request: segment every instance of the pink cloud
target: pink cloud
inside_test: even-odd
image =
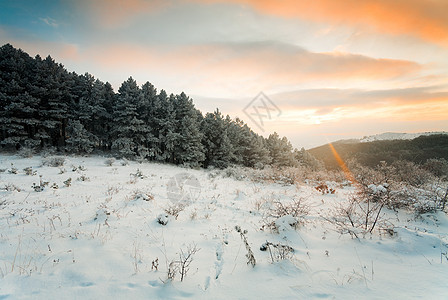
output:
[[[318,22],[356,26],[360,26],[387,34],[406,35],[416,36],[428,41],[448,46],[448,2],[443,0],[422,1],[418,0],[346,0],[315,0],[311,1],[301,0],[283,0],[279,1],[269,0],[229,0],[237,4],[249,5],[264,14],[272,15],[289,18],[298,18]],[[190,0],[202,3],[213,3],[224,2],[223,0]]]
[[[148,75],[146,79],[151,80],[151,74],[158,76],[166,76],[179,83],[183,81],[190,84],[199,85],[215,86],[218,90],[226,88],[233,89],[244,88],[252,93],[281,85],[286,86],[318,81],[341,82],[349,82],[353,80],[371,82],[378,80],[384,80],[402,78],[419,73],[423,67],[412,61],[388,59],[378,59],[365,56],[346,53],[313,53],[294,46],[276,43],[244,43],[240,44],[211,44],[170,48],[166,47],[148,48],[132,45],[104,46],[92,48],[86,55],[102,68],[113,70],[119,69],[125,72],[145,71]]]

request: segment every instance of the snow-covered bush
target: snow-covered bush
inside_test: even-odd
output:
[[[448,179],[448,161],[442,158],[438,159],[431,159],[427,160],[423,166],[424,169],[428,171],[435,176],[445,181]]]
[[[35,171],[33,171],[32,167],[27,167],[22,170],[24,171],[26,175],[32,176],[37,174],[37,172]]]
[[[21,188],[20,188],[15,185],[11,183],[8,183],[4,185],[3,189],[6,191],[15,191],[20,192],[21,190]]]
[[[115,158],[107,158],[104,163],[105,163],[106,166],[112,166],[114,164],[115,160]]]
[[[261,170],[253,169],[248,172],[248,176],[251,180],[255,182],[268,183],[277,183],[286,185],[290,185],[294,184],[299,181],[303,178],[303,171],[301,168],[293,167],[285,167],[281,168],[275,167],[266,167]]]
[[[84,174],[81,175],[81,176],[77,178],[77,181],[81,181],[85,182],[86,181],[90,181],[90,178],[88,177]]]
[[[181,248],[180,251],[178,260],[171,260],[169,264],[167,264],[167,279],[161,281],[165,283],[171,282],[175,279],[177,274],[179,273],[181,283],[185,279],[190,269],[189,267],[193,260],[193,256],[201,249],[194,243],[187,246],[185,250]],[[151,264],[157,269],[158,263],[158,259],[155,261]]]
[[[34,153],[34,150],[31,148],[26,147],[22,147],[17,153],[17,155],[23,158],[29,158],[33,157]]]
[[[130,173],[130,179],[128,183],[133,184],[137,183],[138,179],[143,179],[147,177],[141,173],[143,172],[139,169],[137,169],[135,173]]]
[[[181,212],[186,208],[186,204],[183,202],[178,202],[174,203],[165,208],[164,211],[168,214],[174,217],[177,219],[180,212]]]
[[[137,178],[142,179],[146,178],[145,174],[144,176],[141,170],[139,169],[137,169],[135,173],[130,173],[130,176],[134,178]]]
[[[48,146],[47,146],[40,151],[40,155],[44,158],[48,158],[55,155],[57,151],[56,152],[56,147]]]
[[[297,229],[301,225],[305,224],[305,217],[309,214],[310,208],[304,199],[301,198],[297,199],[292,199],[291,201],[285,202],[278,200],[273,201],[274,207],[267,210],[263,219],[264,224],[261,228],[267,228],[275,232],[279,232],[291,228]]]
[[[327,170],[318,169],[316,170],[308,168],[300,167],[302,168],[303,176],[301,181],[304,182],[311,182],[315,183],[328,182],[334,182],[341,183],[348,180],[342,171],[334,170],[331,171]]]
[[[216,178],[222,174],[222,171],[219,169],[217,169],[211,166],[210,165],[207,169],[208,173],[208,177],[209,179],[213,179]]]
[[[412,162],[400,160],[396,161],[391,165],[394,170],[393,179],[396,181],[405,183],[406,185],[410,185],[414,187],[421,187],[434,179],[431,173],[428,171]]]
[[[190,265],[193,260],[193,256],[201,249],[197,248],[196,244],[193,244],[186,247],[188,248],[184,251],[182,248],[180,251],[178,263],[179,264],[179,268],[178,268],[180,276],[181,276],[180,281],[184,280],[189,270]]]
[[[228,177],[233,178],[237,180],[242,180],[246,178],[245,169],[244,167],[236,166],[232,166],[227,168],[222,171],[223,177]]]
[[[70,187],[71,186],[72,178],[69,178],[63,182],[66,187]]]
[[[169,221],[169,216],[166,212],[165,214],[159,214],[157,217],[157,222],[162,225],[167,225]]]
[[[413,211],[417,214],[432,212],[439,209],[444,209],[447,199],[448,186],[442,179],[438,179],[422,168],[412,163],[403,161],[398,161],[391,165],[381,162],[377,167],[373,169],[357,165],[353,169],[356,177],[357,197],[367,203],[379,203],[383,206],[393,209],[407,209]]]
[[[142,200],[145,201],[149,201],[154,200],[154,196],[153,195],[149,193],[145,193],[140,191],[134,191],[133,195],[132,197],[134,201],[138,201]]]
[[[252,267],[255,267],[256,263],[256,258],[255,260],[254,254],[249,244],[246,236],[247,232],[247,230],[242,230],[240,226],[238,224],[236,227],[235,225],[235,230],[239,233],[244,244],[246,248],[247,252],[246,256],[247,260],[247,265],[252,265]]]
[[[268,251],[270,255],[270,258],[272,263],[281,261],[282,260],[291,260],[294,254],[294,249],[290,246],[278,243],[276,244],[267,241],[260,246],[260,251]]]
[[[385,205],[383,202],[372,202],[367,199],[359,198],[355,193],[346,203],[340,203],[334,208],[329,216],[321,216],[326,220],[335,226],[338,232],[342,234],[349,234],[357,238],[373,233],[374,230],[385,231],[389,233],[393,233],[394,225],[383,218],[382,211]]]
[[[439,180],[428,184],[421,188],[409,188],[407,191],[407,195],[408,199],[412,201],[413,205],[413,209],[418,216],[425,213],[431,213],[440,210],[445,211],[446,206],[448,199],[448,182],[443,181]]]
[[[49,183],[48,181],[44,181],[42,175],[38,176],[40,177],[39,185],[38,185],[35,183],[32,184],[32,188],[37,192],[40,192],[44,190],[47,185],[48,187]]]
[[[55,156],[51,156],[53,157],[47,157],[42,160],[42,164],[45,166],[56,167],[61,167],[64,165],[65,161],[65,157]]]
[[[11,163],[11,169],[8,170],[8,173],[11,174],[18,174],[18,169],[14,166],[15,165]]]

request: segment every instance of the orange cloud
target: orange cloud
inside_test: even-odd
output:
[[[370,81],[400,78],[418,73],[422,68],[419,64],[410,61],[387,59],[377,59],[365,56],[345,53],[313,53],[297,47],[285,44],[268,42],[262,43],[214,44],[168,48],[152,48],[138,47],[134,45],[123,45],[111,47],[94,48],[89,55],[104,68],[112,69],[129,70],[133,75],[137,70],[146,71],[146,79],[150,79],[151,74],[164,75],[171,77],[171,81],[175,80],[193,85],[205,85],[211,87],[215,87],[218,92],[223,89],[245,90],[251,95],[262,90],[267,91],[278,86],[296,85],[316,81],[340,82],[363,81],[371,83]]]
[[[387,34],[408,35],[417,36],[425,40],[448,46],[448,1],[442,0],[431,0],[427,1],[415,0],[341,0],[337,1],[331,0],[315,0],[311,1],[301,0],[229,0],[237,4],[250,5],[262,13],[284,17],[292,18],[296,17],[312,21],[353,26],[364,26]],[[192,0],[207,3],[225,2],[222,0]]]
[[[333,122],[343,119],[371,117],[375,116],[379,118],[384,117],[388,117],[398,119],[399,117],[405,120],[411,119],[426,120],[447,120],[448,112],[448,91],[442,92],[437,91],[440,87],[434,87],[414,88],[387,90],[370,90],[366,91],[358,90],[328,89],[302,90],[291,92],[270,95],[270,99],[276,103],[285,112],[285,116],[290,115],[291,119],[300,119],[303,124],[319,124],[325,122]]]
[[[448,126],[448,102],[434,101],[428,98],[426,102],[406,104],[375,105],[371,103],[367,104],[353,105],[341,105],[329,111],[323,112],[318,109],[309,108],[305,109],[298,107],[292,107],[286,108],[280,105],[284,112],[281,117],[285,127],[296,127],[313,125],[336,124],[357,120],[376,120],[379,124],[390,121],[397,122],[403,122],[444,121]]]

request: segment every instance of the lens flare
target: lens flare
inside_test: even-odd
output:
[[[338,164],[342,170],[347,180],[351,181],[352,183],[356,183],[356,182],[355,178],[338,153],[332,144],[333,143],[329,143],[329,146],[332,152],[332,153],[336,160]]]

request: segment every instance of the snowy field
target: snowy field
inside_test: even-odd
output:
[[[97,299],[101,297],[115,299],[361,299],[448,299],[448,218],[444,213],[426,214],[417,219],[410,213],[385,210],[385,218],[394,224],[394,234],[376,232],[358,239],[338,232],[334,225],[325,220],[339,203],[346,201],[355,188],[330,183],[336,192],[323,195],[313,184],[298,183],[293,185],[254,182],[250,180],[224,176],[224,171],[193,170],[162,164],[113,161],[107,166],[105,157],[66,157],[63,166],[55,167],[43,164],[52,160],[36,156],[28,159],[2,154],[0,161],[0,299]],[[289,203],[294,200],[308,206],[309,212],[293,227],[294,219],[289,215],[276,220],[272,215],[276,202]],[[256,260],[254,266],[247,261],[250,250]],[[181,273],[181,260],[185,262],[183,279]],[[173,280],[168,279],[168,270],[172,270]],[[259,250],[262,245],[267,245],[266,251]]]

